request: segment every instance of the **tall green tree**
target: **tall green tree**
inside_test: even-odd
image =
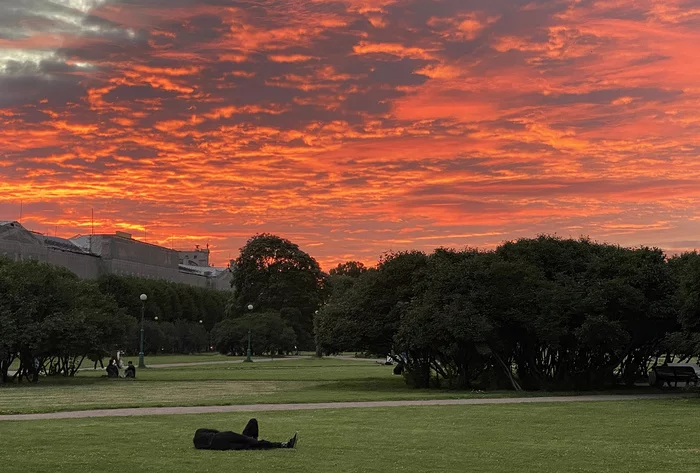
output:
[[[313,348],[313,320],[315,311],[322,305],[327,293],[326,276],[321,270],[316,260],[290,241],[271,234],[260,234],[251,238],[241,250],[239,257],[235,261],[232,282],[234,293],[230,306],[230,313],[235,317],[245,316],[248,311],[247,306],[252,304],[256,313],[274,311],[278,313],[284,309],[292,309],[287,314],[298,313],[293,326],[300,345],[305,349]]]

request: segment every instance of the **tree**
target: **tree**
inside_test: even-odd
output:
[[[247,336],[247,329],[240,319],[226,319],[216,324],[212,332],[213,344],[218,352],[225,355],[241,355],[245,353],[245,340]]]
[[[664,341],[664,354],[667,361],[672,361],[674,353],[681,359],[690,359],[700,355],[700,254],[696,251],[684,253],[669,260],[668,265],[674,281],[675,293],[675,299],[678,310],[678,325],[675,330],[671,330]]]
[[[329,272],[330,276],[334,276],[343,275],[351,277],[356,278],[365,273],[367,269],[363,263],[355,261],[350,261],[343,263],[339,264]]]
[[[3,296],[0,300],[0,324],[4,327],[0,336],[0,365],[3,382],[7,382],[9,365],[15,357],[20,359],[20,365],[14,377],[17,381],[25,378],[38,382],[40,374],[61,374],[67,376],[73,376],[86,356],[118,344],[125,335],[129,320],[118,307],[113,299],[101,293],[94,282],[81,280],[68,270],[33,261],[17,262],[3,261],[0,265],[0,287],[3,291]]]
[[[415,251],[386,255],[377,267],[354,278],[337,273],[330,277],[331,296],[315,320],[317,342],[327,354],[352,348],[380,354],[392,352],[404,364],[406,381],[413,386],[427,387],[443,383],[460,388],[469,387],[529,389],[594,389],[620,382],[635,383],[666,349],[668,357],[680,351],[687,357],[696,351],[700,321],[700,259],[689,255],[667,265],[663,252],[653,248],[623,248],[589,241],[544,236],[509,242],[490,252],[439,249],[429,256]],[[681,302],[684,331],[678,331],[677,300]]]
[[[437,384],[442,377],[451,387],[463,388],[476,386],[505,388],[510,385],[520,389],[509,368],[513,343],[512,332],[517,311],[530,306],[529,299],[532,293],[524,289],[529,285],[528,274],[515,265],[502,262],[493,252],[488,253],[471,250],[458,252],[439,248],[429,258],[424,277],[417,281],[416,295],[407,305],[395,341],[394,349],[401,352],[406,366],[406,375],[410,384],[426,387],[430,385],[432,373]]]
[[[16,322],[17,322],[8,309],[4,307],[0,307],[0,383],[5,383],[9,381],[8,374],[9,368],[12,364],[18,355],[17,351],[18,341],[18,332]],[[4,293],[3,288],[0,288],[0,292]]]
[[[650,358],[657,350],[666,332],[675,322],[673,283],[662,252],[656,249],[626,249],[611,245],[598,244],[586,239],[576,240],[542,236],[535,239],[523,239],[505,244],[497,249],[497,254],[504,260],[529,266],[540,275],[536,300],[533,304],[537,309],[528,320],[521,320],[519,327],[520,336],[513,356],[519,378],[527,388],[590,389],[615,382],[617,369],[630,383],[645,370]]]
[[[337,292],[331,296],[328,303],[320,310],[316,324],[318,341],[322,350],[328,354],[343,349],[357,349],[383,355],[391,352],[404,308],[416,294],[417,282],[424,277],[424,272],[427,265],[427,256],[421,252],[413,251],[387,254],[382,257],[376,270],[367,271],[357,278],[355,282],[346,286],[346,290]],[[334,278],[347,278],[347,276],[335,276]]]
[[[120,307],[139,321],[141,316],[141,302],[138,295],[145,292],[149,297],[145,304],[145,317],[147,326],[145,330],[145,349],[147,353],[173,352],[187,353],[200,350],[207,346],[208,332],[225,317],[226,307],[231,292],[189,286],[162,280],[153,280],[113,275],[101,277],[98,283],[101,291],[114,297]],[[140,323],[130,335],[126,347],[131,353],[138,353]],[[158,317],[159,325],[149,326]]]
[[[275,312],[252,314],[234,319],[228,319],[221,322],[214,328],[214,339],[217,350],[223,354],[243,355],[247,350],[248,331],[251,331],[251,349],[254,354],[268,354],[272,355],[292,351],[297,342],[293,329]]]
[[[313,315],[327,296],[326,279],[315,259],[310,256],[290,241],[271,234],[260,234],[251,238],[241,250],[239,257],[235,260],[232,282],[234,293],[230,306],[230,314],[235,317],[243,316],[248,312],[246,308],[249,304],[253,305],[257,313],[272,311],[278,312],[284,309],[295,309],[300,314],[298,322],[294,327],[300,345],[307,349],[313,347]]]

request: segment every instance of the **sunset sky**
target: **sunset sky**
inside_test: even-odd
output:
[[[325,270],[350,258],[373,264],[384,251],[469,246],[492,248],[503,241],[545,233],[590,238],[627,246],[653,245],[672,253],[700,247],[700,0],[18,0],[0,0],[0,220],[18,220],[22,201],[23,224],[32,230],[67,237],[90,232],[92,208],[96,233],[129,232],[150,242],[183,249],[210,242],[213,262],[222,266],[255,233],[270,232],[288,238],[319,260]]]

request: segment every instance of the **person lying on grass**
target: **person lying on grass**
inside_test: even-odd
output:
[[[193,440],[194,445],[196,449],[221,450],[246,450],[263,449],[286,448],[294,448],[296,444],[298,432],[287,442],[270,442],[266,440],[259,440],[258,437],[259,432],[257,419],[253,418],[249,420],[242,434],[230,431],[221,432],[213,429],[200,428],[195,433]]]

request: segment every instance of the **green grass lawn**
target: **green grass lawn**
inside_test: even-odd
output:
[[[149,355],[145,357],[147,365],[155,365],[175,363],[212,362],[242,360],[245,357],[233,357],[219,354],[215,351],[210,353],[201,353],[189,355],[184,355],[180,354],[174,355]],[[86,358],[81,365],[81,369],[90,369],[94,367],[94,362]],[[124,357],[124,363],[131,361],[138,365],[138,355]],[[15,360],[9,369],[13,371],[19,368],[19,360]],[[109,356],[103,359],[103,365],[106,366],[109,360]],[[98,362],[97,367],[101,368]]]
[[[469,391],[419,390],[408,387],[401,377],[392,374],[392,368],[365,361],[348,361],[329,358],[319,359],[307,359],[224,365],[206,365],[182,368],[163,368],[138,370],[136,380],[102,378],[102,372],[82,371],[74,378],[44,378],[37,384],[10,385],[0,388],[0,414],[6,414],[101,408],[173,406],[317,402],[474,397],[516,395],[511,392],[473,393]]]
[[[209,362],[231,361],[244,359],[244,357],[235,357],[223,355],[215,352],[203,353],[188,355],[184,355],[180,354],[176,355],[168,355],[146,356],[145,359],[147,365],[154,365],[176,363]],[[134,364],[138,364],[138,355],[133,356],[128,356],[124,357],[124,364],[131,360]],[[84,367],[93,367],[94,363],[90,361],[88,364],[84,364]],[[108,363],[108,358],[103,361],[103,363]]]
[[[671,401],[649,401],[473,406],[447,406],[275,412],[257,412],[262,436],[272,440],[285,440],[296,430],[301,431],[298,449],[249,452],[216,452],[194,450],[191,440],[194,429],[201,427],[241,430],[249,417],[244,413],[0,422],[0,464],[4,473],[145,472],[181,473],[200,472],[302,472],[307,473],[348,472],[456,472],[583,473],[659,472],[688,473],[700,471],[700,436],[688,421],[696,417],[700,402],[696,398]]]
[[[484,392],[415,389],[407,386],[401,377],[392,374],[392,368],[367,361],[308,358],[304,359],[253,363],[206,365],[179,368],[138,369],[136,380],[102,378],[102,371],[82,371],[74,378],[44,378],[36,385],[26,384],[0,387],[0,414],[9,414],[104,408],[249,404],[260,403],[288,403],[422,399],[446,399],[461,398],[547,395],[547,393]],[[650,388],[641,388],[640,392],[659,392]]]

